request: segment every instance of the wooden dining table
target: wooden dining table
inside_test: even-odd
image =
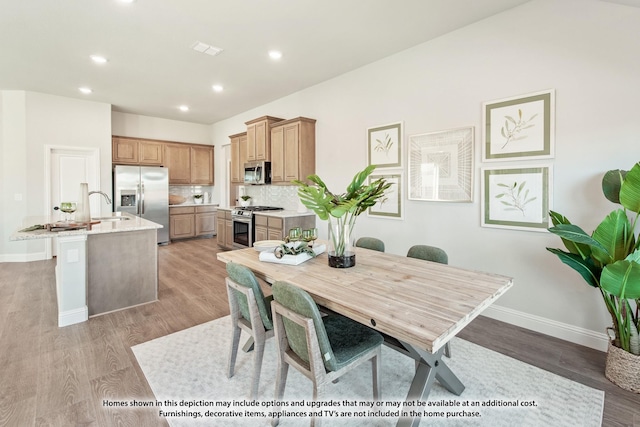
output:
[[[445,344],[514,284],[511,277],[478,271],[355,247],[356,265],[350,268],[333,268],[328,266],[327,254],[322,254],[299,265],[288,265],[260,261],[258,252],[251,248],[218,253],[217,258],[224,263],[233,262],[247,266],[259,277],[270,283],[286,281],[307,291],[317,304],[373,328],[385,337],[385,344],[416,360],[416,370],[405,402],[427,399],[435,380],[452,393],[460,395],[465,387],[442,358]],[[404,405],[397,426],[418,426],[421,417],[413,405]]]

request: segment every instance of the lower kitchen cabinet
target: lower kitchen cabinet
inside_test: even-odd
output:
[[[217,222],[216,226],[217,228],[217,235],[218,245],[223,248],[228,249],[232,249],[233,245],[233,234],[231,214],[230,210],[218,210],[216,216]]]
[[[267,214],[261,214],[257,213],[254,215],[255,227],[255,236],[254,241],[267,240],[282,240],[288,235],[290,228],[298,227],[305,229],[315,228],[315,214],[290,216],[271,216]]]
[[[203,206],[199,207],[191,206],[184,207],[170,207],[170,229],[169,231],[170,239],[192,238],[197,236],[210,235],[216,234],[216,216],[217,206]]]

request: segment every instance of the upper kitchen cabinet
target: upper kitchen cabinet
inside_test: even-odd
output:
[[[190,149],[191,160],[190,181],[191,184],[209,185],[214,185],[214,148],[211,146],[191,146]]]
[[[294,119],[279,122],[272,125],[270,130],[271,136],[271,162],[272,184],[287,183],[296,179],[305,179],[308,175],[315,174],[315,119],[299,117]]]
[[[246,161],[247,141],[247,132],[241,133],[229,136],[231,144],[231,183],[243,183],[244,178],[243,165]]]
[[[245,161],[249,162],[254,161],[271,161],[270,125],[281,121],[284,119],[268,116],[264,116],[245,123],[247,126],[247,141],[246,145],[247,149]]]
[[[114,164],[137,165],[146,165],[159,166],[163,165],[163,143],[158,141],[127,137],[112,136],[112,161]]]
[[[164,146],[165,165],[169,170],[169,184],[175,185],[186,184],[213,185],[214,181],[214,146],[173,143],[169,143]]]

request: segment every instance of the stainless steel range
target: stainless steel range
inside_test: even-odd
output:
[[[260,206],[251,206],[247,207],[237,207],[231,211],[234,248],[243,248],[252,247],[254,240],[255,231],[254,218],[254,212],[267,211],[273,211],[284,210],[280,207]]]

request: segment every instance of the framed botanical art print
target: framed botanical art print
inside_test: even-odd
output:
[[[408,188],[410,200],[462,202],[471,202],[473,197],[474,127],[469,127],[461,128],[409,136],[408,145]]]
[[[552,158],[554,154],[554,90],[546,91],[483,103],[483,161],[522,160]]]
[[[379,168],[402,167],[402,146],[403,130],[402,122],[390,124],[367,129],[368,157],[368,165],[375,165]]]
[[[381,199],[373,206],[369,208],[367,212],[369,216],[393,219],[403,219],[403,187],[402,189],[403,181],[402,172],[391,172],[388,174],[373,174],[369,176],[369,184],[383,177],[387,182],[392,184]]]
[[[521,167],[499,168],[482,168],[482,186],[481,225],[487,227],[506,228],[545,232],[549,226],[550,217],[549,213],[552,201],[552,165],[528,165]]]

